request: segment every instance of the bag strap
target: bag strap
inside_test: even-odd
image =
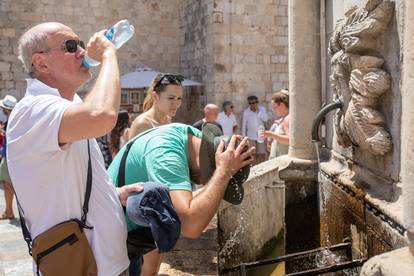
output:
[[[17,196],[16,191],[15,193],[16,201],[17,203],[20,221],[20,222],[22,229],[22,233],[25,241],[26,241],[28,248],[29,254],[32,255],[32,239],[29,231],[26,225],[26,223],[24,217],[24,212],[21,206]]]
[[[93,227],[86,224],[88,209],[89,211],[89,201],[91,193],[92,183],[92,168],[90,152],[90,145],[89,140],[87,140],[88,148],[88,163],[87,178],[85,195],[83,207],[83,212],[82,216],[81,221],[83,227],[89,229],[93,229]]]
[[[122,157],[118,171],[117,186],[119,188],[125,186],[125,170],[127,157],[131,148],[133,144],[137,139],[134,139],[128,143]],[[126,212],[126,208],[125,206],[121,206],[125,214]]]
[[[157,128],[151,128],[141,133],[136,136],[126,144],[126,149],[123,154],[118,171],[117,186],[119,188],[125,186],[125,172],[126,160],[129,153],[130,149],[135,141],[138,140],[139,137],[143,136],[148,133],[152,131]],[[124,209],[125,211],[125,207],[123,207]]]
[[[117,186],[119,188],[125,186],[125,170],[127,157],[131,148],[133,144],[137,139],[135,139],[126,145],[126,149],[123,154],[118,171]]]
[[[88,150],[88,163],[87,178],[85,196],[83,207],[82,209],[83,211],[81,222],[82,227],[89,229],[93,229],[93,227],[86,224],[86,220],[88,211],[88,206],[91,193],[92,183],[92,168],[90,152],[90,147],[89,140],[87,140]],[[22,208],[18,199],[16,191],[15,192],[16,200],[18,207],[20,221],[22,229],[22,233],[27,244],[28,248],[29,254],[32,255],[32,238],[30,233],[27,227],[26,222],[24,216],[24,212]]]

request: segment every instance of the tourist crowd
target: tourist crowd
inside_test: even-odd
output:
[[[289,142],[289,95],[286,89],[278,91],[272,96],[272,110],[278,119],[270,124],[270,116],[255,95],[247,97],[248,107],[243,111],[239,127],[233,102],[226,99],[219,107],[211,102],[204,107],[204,117],[192,126],[171,122],[182,102],[184,76],[176,74],[157,73],[148,90],[141,114],[132,121],[127,111],[120,109],[120,78],[116,47],[104,36],[105,30],[94,34],[86,46],[71,28],[55,21],[33,26],[20,37],[18,48],[19,57],[28,76],[25,96],[18,102],[13,96],[7,95],[0,102],[4,117],[2,123],[2,160],[0,164],[0,178],[4,185],[6,204],[2,219],[13,219],[12,199],[15,193],[18,205],[24,238],[33,257],[35,272],[48,275],[156,275],[159,269],[163,253],[172,249],[180,235],[194,239],[198,237],[210,222],[223,199],[233,204],[240,204],[243,198],[243,183],[247,178],[252,164],[264,161],[270,153],[270,159],[287,153]],[[97,77],[86,97],[82,100],[76,93],[77,89],[91,78],[91,73],[82,63],[86,49],[89,57],[101,62]]]

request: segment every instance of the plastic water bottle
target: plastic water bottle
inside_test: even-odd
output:
[[[125,19],[118,22],[108,29],[105,34],[105,37],[113,43],[117,49],[119,48],[129,40],[133,35],[135,30],[134,26],[130,24],[128,20]],[[87,67],[88,68],[92,67],[97,66],[101,63],[89,57],[88,56],[86,51],[83,62],[83,66]]]
[[[257,142],[260,143],[264,143],[264,139],[263,136],[262,136],[265,130],[265,127],[262,125],[260,125],[258,129],[258,135]]]

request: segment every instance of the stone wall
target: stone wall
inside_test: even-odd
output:
[[[201,109],[208,101],[220,105],[225,100],[232,100],[236,107],[235,111],[239,118],[246,105],[246,97],[253,94],[258,96],[270,113],[270,106],[271,96],[275,90],[288,86],[287,61],[287,0],[260,0],[259,2],[251,0],[239,1],[224,0],[202,1],[185,0],[180,3],[180,69],[186,76],[205,83],[205,96],[201,94],[199,106],[201,115]]]
[[[270,114],[270,107],[271,97],[275,90],[288,86],[287,49],[288,42],[287,35],[288,31],[287,26],[287,0],[247,0],[243,1],[221,0],[215,0],[212,15],[212,22],[214,45],[214,85],[206,90],[214,95],[213,101],[220,103],[228,99],[233,101],[236,108],[235,112],[240,115],[247,104],[246,99],[247,95],[257,95],[259,99],[266,107]]]
[[[179,46],[180,72],[187,77],[205,84],[204,88],[195,90],[194,87],[191,93],[184,95],[187,97],[185,105],[179,110],[178,115],[183,115],[183,118],[193,117],[193,122],[203,117],[203,108],[207,101],[207,95],[211,97],[212,93],[208,88],[211,84],[213,73],[211,69],[213,65],[213,57],[212,53],[213,45],[213,39],[211,33],[211,26],[209,23],[211,19],[212,1],[205,1],[184,0],[180,1],[179,16]],[[190,111],[190,116],[187,115]]]
[[[63,2],[55,0],[24,1],[20,0],[2,0],[0,5],[0,95],[13,94],[19,98],[24,95],[25,87],[24,80],[25,76],[17,59],[17,47],[18,39],[25,30],[39,22],[54,21],[61,22],[71,27],[85,42],[96,31],[103,29],[121,19],[127,18],[136,28],[136,34],[118,53],[122,75],[138,67],[148,66],[157,70],[174,72],[179,70],[179,62],[178,20],[177,13],[179,0],[152,0],[132,1],[110,0],[70,0]]]
[[[277,239],[279,236],[284,238],[284,227],[285,215],[284,211],[285,199],[285,190],[284,183],[278,178],[278,169],[280,164],[277,159],[261,163],[262,164],[252,167],[248,180],[243,184],[244,190],[244,199],[240,205],[235,205],[222,201],[218,213],[218,237],[220,250],[218,255],[219,261],[219,269],[221,270],[235,266],[245,262],[249,262],[272,257],[276,255],[283,255],[283,250],[276,253],[274,249],[279,247],[283,248],[284,244],[283,239]],[[271,275],[266,273],[260,274],[252,274],[253,275]]]

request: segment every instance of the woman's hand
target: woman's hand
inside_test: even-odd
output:
[[[262,132],[261,138],[266,138],[271,137],[272,132],[268,130],[266,130]]]

